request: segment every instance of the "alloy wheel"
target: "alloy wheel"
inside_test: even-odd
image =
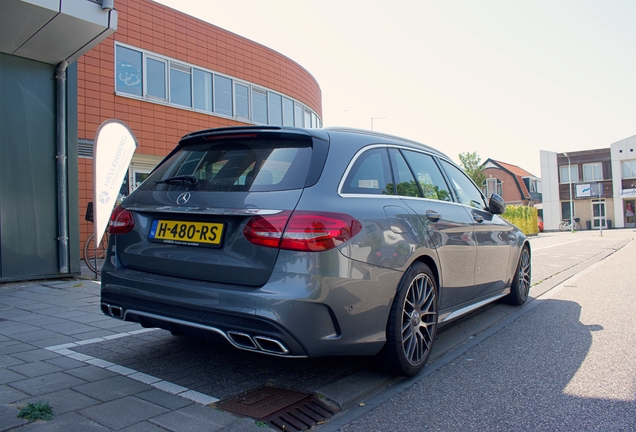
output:
[[[437,322],[437,304],[434,284],[427,274],[418,274],[413,280],[409,286],[405,298],[402,315],[402,346],[407,361],[412,365],[418,365],[427,359],[430,352],[435,334]]]
[[[527,248],[524,248],[522,251],[519,264],[518,272],[519,296],[525,301],[528,295],[530,287],[531,275],[530,255]]]

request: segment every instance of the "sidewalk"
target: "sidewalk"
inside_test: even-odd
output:
[[[131,369],[73,351],[74,347],[135,335],[146,334],[150,337],[155,330],[142,328],[137,324],[120,321],[104,316],[99,309],[99,282],[87,279],[17,283],[0,285],[0,431],[107,431],[111,430],[136,431],[190,431],[195,430],[218,431],[261,430],[252,419],[240,418],[207,406],[218,400]],[[32,422],[16,417],[26,403],[46,402],[53,408],[54,420]]]

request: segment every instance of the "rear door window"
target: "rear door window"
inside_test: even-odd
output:
[[[166,161],[141,185],[144,190],[177,190],[182,189],[206,191],[271,191],[303,188],[309,169],[312,151],[311,139],[282,139],[278,138],[264,139],[259,138],[247,139],[223,139],[219,141],[204,142],[185,146]]]
[[[346,178],[341,189],[342,193],[353,194],[364,194],[393,195],[395,194],[386,147],[369,149],[357,157]]]

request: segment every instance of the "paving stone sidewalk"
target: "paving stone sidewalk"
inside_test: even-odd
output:
[[[104,316],[99,309],[99,282],[87,279],[69,279],[63,280],[0,284],[0,431],[190,431],[195,430],[218,431],[263,431],[252,419],[242,418],[218,410],[208,405],[219,400],[206,395],[113,363],[78,352],[80,347],[130,335],[138,335],[155,330],[141,329],[138,324],[120,321]],[[29,421],[17,417],[21,409],[29,403],[47,402],[53,409],[54,419]]]

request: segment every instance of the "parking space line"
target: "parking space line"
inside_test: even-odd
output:
[[[83,362],[110,371],[151,386],[163,391],[183,398],[202,405],[207,405],[221,401],[219,399],[161,379],[157,377],[101,359],[73,351],[72,348],[111,340],[157,330],[158,329],[142,329],[129,332],[121,333],[109,336],[53,346],[45,347],[45,349],[75,360]]]
[[[565,245],[571,243],[582,241],[584,239],[578,239],[570,241],[554,244],[549,246],[533,248],[532,249],[533,253],[535,251],[547,249],[551,248]]]

